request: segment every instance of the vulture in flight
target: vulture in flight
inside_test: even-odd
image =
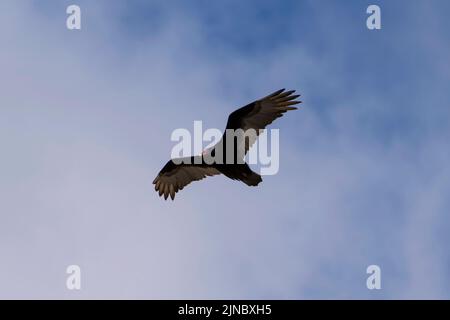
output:
[[[153,182],[155,189],[166,201],[169,196],[174,201],[175,194],[191,182],[200,180],[206,177],[222,174],[231,179],[241,181],[249,186],[257,186],[262,180],[260,175],[252,171],[245,161],[243,160],[249,149],[263,130],[277,118],[281,117],[286,111],[298,109],[292,106],[302,102],[295,100],[301,95],[294,95],[295,90],[287,91],[281,89],[261,99],[255,101],[233,112],[229,115],[225,131],[242,129],[246,133],[250,128],[257,134],[241,137],[234,135],[232,145],[232,156],[234,161],[213,161],[206,161],[206,156],[213,157],[217,156],[221,159],[225,159],[228,151],[227,134],[224,134],[219,142],[211,148],[204,150],[201,155],[189,157],[173,159],[169,160],[157,175]]]

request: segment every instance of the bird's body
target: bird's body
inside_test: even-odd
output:
[[[235,111],[229,115],[226,127],[226,133],[240,130],[245,134],[233,136],[225,133],[220,141],[213,147],[204,151],[202,155],[169,160],[159,173],[153,182],[156,191],[166,199],[170,196],[173,201],[177,192],[193,181],[197,181],[209,176],[222,174],[231,179],[241,181],[250,186],[257,186],[262,180],[261,176],[250,169],[244,158],[249,149],[254,143],[259,135],[268,125],[288,111],[298,109],[291,106],[302,102],[294,100],[300,95],[292,95],[295,91],[286,91],[282,89],[264,98],[255,101]]]

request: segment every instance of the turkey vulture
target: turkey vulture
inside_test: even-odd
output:
[[[226,144],[227,134],[223,135],[221,140],[213,147],[204,151],[201,155],[169,160],[156,177],[153,182],[156,191],[167,200],[168,196],[173,200],[177,192],[182,189],[191,182],[200,180],[208,176],[212,176],[222,174],[234,180],[239,180],[250,186],[257,186],[262,180],[260,175],[252,171],[243,159],[249,149],[266,126],[272,123],[275,119],[281,117],[286,111],[298,109],[292,106],[302,102],[294,100],[301,95],[293,95],[295,90],[287,91],[281,89],[261,99],[255,101],[233,112],[229,115],[225,131],[242,129],[244,133],[252,129],[257,134],[251,135],[246,138],[241,139],[234,137],[232,154],[233,159],[232,163],[221,161],[212,162],[206,161],[206,156],[213,156],[221,150],[220,158],[225,160],[227,148],[223,149]]]

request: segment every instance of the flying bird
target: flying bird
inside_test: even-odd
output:
[[[281,89],[261,99],[255,101],[231,113],[228,118],[226,126],[226,130],[237,130],[242,129],[244,133],[252,129],[256,133],[243,138],[234,137],[232,143],[233,161],[216,161],[212,163],[209,161],[205,161],[207,157],[217,157],[222,159],[226,159],[228,148],[223,148],[227,145],[227,136],[225,132],[220,141],[211,148],[204,150],[201,155],[169,160],[157,175],[153,182],[155,189],[166,201],[169,196],[173,201],[176,193],[192,182],[200,180],[210,176],[218,175],[222,174],[231,179],[241,181],[249,186],[257,186],[262,180],[261,176],[251,170],[247,163],[243,159],[250,148],[267,125],[271,124],[274,120],[282,116],[286,111],[298,109],[292,106],[302,102],[295,100],[301,95],[294,95],[295,90],[287,91]]]

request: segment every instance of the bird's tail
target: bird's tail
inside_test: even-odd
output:
[[[242,175],[240,178],[241,182],[242,181],[249,186],[257,186],[261,181],[262,183],[262,177],[258,174],[251,170],[249,166],[246,164],[245,163],[246,169],[247,170],[242,171]]]

